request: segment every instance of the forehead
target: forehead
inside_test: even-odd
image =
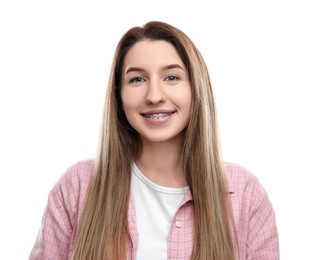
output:
[[[138,42],[132,46],[126,55],[124,62],[124,68],[131,66],[150,66],[154,64],[164,66],[164,65],[176,63],[184,67],[183,62],[177,51],[174,46],[170,43],[166,41],[162,40],[145,40]]]

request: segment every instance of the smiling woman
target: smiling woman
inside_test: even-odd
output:
[[[191,40],[181,30],[162,22],[150,22],[141,27],[134,27],[124,34],[117,46],[108,85],[98,156],[93,160],[84,160],[70,167],[51,191],[41,230],[29,259],[74,260],[133,259],[142,260],[188,259],[199,260],[251,260],[262,259],[275,260],[279,259],[278,237],[274,211],[267,194],[254,175],[239,165],[224,162],[221,157],[216,122],[216,113],[209,75],[203,58]]]
[[[181,149],[184,131],[188,123],[190,115],[191,99],[191,89],[188,72],[179,55],[173,45],[167,42],[160,40],[156,41],[144,40],[135,44],[126,55],[123,68],[121,95],[122,102],[126,117],[131,126],[139,133],[141,140],[142,148],[147,149],[143,146],[148,142],[170,142]]]

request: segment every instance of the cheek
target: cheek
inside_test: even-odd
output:
[[[126,118],[129,123],[129,124],[134,125],[132,124],[133,120],[133,115],[132,111],[134,111],[134,110],[131,105],[129,101],[127,100],[123,100],[122,98],[122,107]]]
[[[190,110],[191,107],[192,97],[191,89],[189,88],[184,89],[186,90],[181,91],[179,95],[176,97],[181,107],[186,110]]]
[[[192,104],[192,96],[191,91],[189,88],[181,97],[181,105],[185,114],[185,116],[188,124],[188,122],[191,114]]]
[[[126,90],[122,90],[121,92],[121,96],[122,106],[125,112],[125,114],[128,110],[130,106],[130,98],[128,98],[128,94]]]
[[[122,106],[123,109],[128,121],[130,121],[133,114],[137,109],[138,105],[135,97],[129,95],[129,94],[125,92],[121,94]]]
[[[144,92],[139,89],[128,88],[121,90],[121,97],[122,103],[125,113],[129,112],[129,110],[135,110],[142,104],[144,100],[143,93]]]

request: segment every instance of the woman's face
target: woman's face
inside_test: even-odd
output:
[[[123,106],[127,119],[132,127],[138,132],[141,138],[142,142],[164,142],[181,140],[183,133],[183,129],[187,126],[190,115],[191,103],[191,86],[187,70],[176,50],[170,43],[161,40],[157,41],[144,40],[137,43],[130,49],[125,58],[122,71],[122,82],[121,95]]]

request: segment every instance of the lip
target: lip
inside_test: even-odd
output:
[[[161,109],[157,110],[152,110],[141,113],[145,121],[151,125],[162,125],[170,121],[176,111],[172,110],[164,109]],[[146,117],[154,114],[167,114],[166,116],[162,117]]]
[[[157,110],[152,110],[141,113],[141,115],[146,115],[159,114],[163,114],[172,113],[176,112],[176,111],[168,109],[159,109]]]

